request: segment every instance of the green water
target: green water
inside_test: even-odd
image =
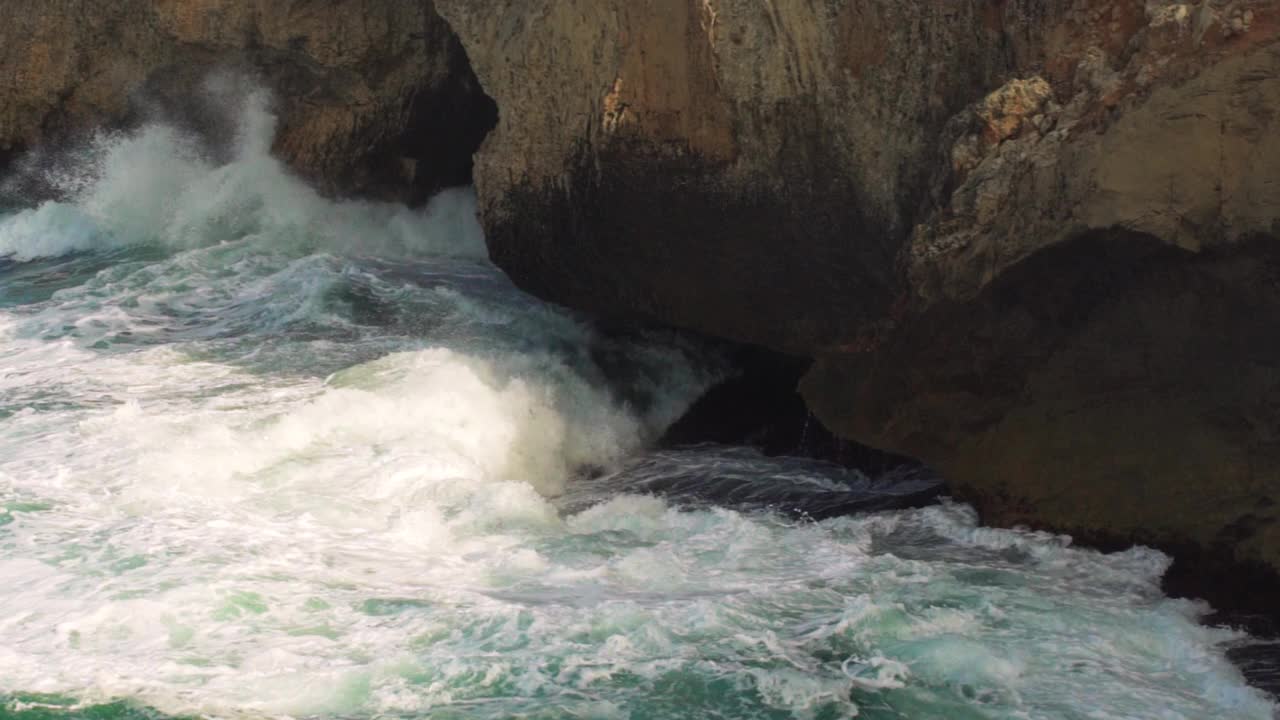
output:
[[[135,720],[157,720],[171,717],[151,709],[123,701],[91,705],[84,705],[71,696],[28,694],[20,693],[0,696],[0,719],[7,720]]]

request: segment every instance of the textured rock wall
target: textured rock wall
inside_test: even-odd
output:
[[[216,109],[200,105],[200,85],[210,72],[222,68],[252,75],[276,92],[282,122],[275,149],[294,168],[327,191],[418,196],[438,185],[467,182],[470,174],[470,155],[492,123],[492,107],[477,87],[459,44],[428,2],[413,0],[43,0],[7,6],[0,32],[0,153],[10,157],[39,143],[57,142],[102,125],[136,120],[149,113],[176,114],[197,122],[218,116]]]
[[[1059,528],[1101,544],[1146,541],[1179,551],[1183,566],[1254,568],[1280,588],[1280,527],[1274,505],[1280,490],[1280,356],[1268,328],[1279,317],[1276,240],[1280,233],[1280,94],[1280,8],[1268,0],[1077,0],[917,3],[870,0],[669,0],[476,3],[439,0],[439,8],[466,46],[481,83],[502,108],[501,121],[477,157],[476,176],[492,253],[520,284],[546,297],[595,312],[660,320],[819,358],[802,389],[819,418],[847,437],[933,462],[993,522]]]
[[[1242,8],[1246,3],[1205,3],[1193,14],[1187,4],[1147,2],[1145,20],[1115,56],[1104,52],[1102,42],[1088,44],[1090,28],[1069,20],[1063,32],[1076,43],[1051,59],[1067,68],[1053,75],[1054,62],[1041,69],[1051,80],[1037,75],[1013,80],[953,119],[941,144],[946,157],[934,182],[939,209],[917,227],[907,256],[912,288],[924,300],[969,298],[1017,262],[1041,250],[1098,229],[1125,228],[1192,251],[1274,231],[1280,207],[1276,173],[1280,152],[1275,115],[1280,106],[1280,49],[1277,45],[1279,8],[1268,2],[1255,3],[1257,11]]]
[[[1044,64],[976,102],[949,122],[930,194],[936,206],[917,227],[902,257],[910,291],[899,317],[888,319],[863,346],[825,355],[804,384],[813,411],[840,432],[877,446],[922,457],[942,469],[959,493],[978,504],[990,523],[1047,525],[1102,544],[1151,543],[1179,552],[1177,571],[1223,580],[1197,589],[1221,603],[1272,604],[1280,571],[1280,348],[1273,329],[1280,316],[1280,14],[1274,3],[1115,3],[1065,17],[1062,31],[1051,32]],[[1118,27],[1129,37],[1109,47],[1095,33]]]
[[[1006,31],[986,0],[904,4],[895,0],[573,0],[478,3],[444,0],[437,6],[462,39],[482,84],[502,109],[500,121],[478,155],[476,178],[492,255],[523,286],[554,300],[603,312],[659,319],[733,338],[804,352],[854,334],[860,323],[883,315],[899,288],[895,260],[929,176],[937,136],[948,118],[1004,76],[1018,49],[1017,32]]]

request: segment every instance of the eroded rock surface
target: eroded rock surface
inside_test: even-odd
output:
[[[44,0],[7,6],[0,34],[0,154],[11,157],[40,143],[57,143],[101,126],[133,121],[155,114],[199,123],[219,117],[216,99],[202,101],[201,85],[211,73],[223,70],[250,75],[275,92],[281,123],[274,150],[300,173],[327,191],[417,198],[439,186],[469,181],[471,152],[492,124],[492,106],[476,86],[460,47],[429,1],[408,0]]]
[[[1280,9],[1270,3],[1096,3],[1086,15],[1068,15],[1046,45],[1046,59],[1033,74],[1011,80],[950,121],[930,196],[936,201],[901,256],[910,287],[900,317],[888,319],[865,345],[824,356],[804,384],[812,409],[840,432],[880,447],[921,457],[941,468],[961,495],[977,503],[990,523],[1049,526],[1104,545],[1147,542],[1178,552],[1177,573],[1221,578],[1196,589],[1220,603],[1266,607],[1274,601],[1280,558],[1280,346],[1272,329],[1280,315]],[[1129,29],[1126,42],[1109,45],[1094,35],[1098,30]]]
[[[922,3],[855,0],[749,2],[734,0],[502,2],[482,7],[465,0],[440,0],[439,8],[467,48],[480,81],[502,109],[501,121],[477,157],[476,176],[492,253],[520,284],[547,298],[605,314],[650,318],[819,358],[803,389],[815,413],[844,436],[932,462],[994,522],[1057,528],[1103,544],[1145,541],[1179,551],[1185,565],[1251,567],[1280,578],[1280,527],[1277,523],[1280,358],[1268,327],[1278,315],[1275,242],[1280,232],[1280,80],[1280,8],[1266,0],[1077,0]]]
[[[856,333],[859,324],[883,316],[900,287],[895,262],[928,179],[938,135],[947,119],[1004,77],[1020,42],[985,1],[904,4],[895,0],[705,0],[579,0],[487,3],[444,0],[437,5],[463,41],[482,84],[502,109],[500,122],[478,154],[476,178],[492,255],[520,284],[547,298],[601,312],[658,319],[726,337],[804,352]]]
[[[908,3],[895,0],[210,0],[51,0],[12,7],[0,32],[0,157],[107,122],[126,122],[152,112],[213,116],[176,101],[213,67],[249,68],[276,90],[283,112],[277,152],[326,190],[413,198],[471,176],[471,152],[495,123],[475,159],[474,175],[492,255],[523,287],[550,299],[605,316],[657,320],[818,360],[802,386],[810,408],[842,436],[932,463],[995,524],[1030,522],[1104,544],[1149,542],[1179,552],[1180,566],[1208,575],[1225,568],[1280,590],[1280,352],[1273,327],[1280,312],[1280,8],[1273,0],[963,0]]]

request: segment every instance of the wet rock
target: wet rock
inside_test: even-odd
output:
[[[1272,0],[1025,0],[904,3],[893,0],[587,0],[236,2],[228,0],[52,0],[13,8],[0,33],[0,157],[109,121],[126,122],[150,110],[129,98],[156,97],[160,112],[183,114],[171,100],[217,65],[249,69],[277,91],[282,113],[276,150],[297,170],[331,191],[414,198],[438,185],[470,178],[475,146],[474,176],[492,256],[522,287],[548,298],[616,321],[658,321],[817,360],[802,385],[809,409],[842,438],[920,458],[939,470],[992,521],[1062,529],[1098,544],[1144,542],[1174,550],[1185,564],[1244,568],[1280,588],[1280,465],[1277,241],[1280,236],[1280,10]]]

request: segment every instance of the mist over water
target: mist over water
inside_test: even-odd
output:
[[[1145,548],[1104,556],[1048,534],[981,528],[970,508],[957,504],[809,520],[770,506],[770,488],[785,486],[789,504],[901,487],[815,463],[765,458],[745,449],[707,447],[655,452],[651,444],[724,369],[712,354],[674,336],[609,339],[578,318],[522,295],[487,261],[470,190],[448,190],[420,211],[393,205],[328,200],[294,178],[268,153],[274,123],[266,94],[248,91],[237,106],[239,133],[223,154],[164,124],[98,137],[46,171],[61,199],[15,209],[0,219],[0,687],[5,715],[46,718],[113,701],[170,714],[220,717],[645,718],[1271,718],[1274,707],[1224,659],[1242,635],[1197,624],[1204,606],[1163,597],[1158,585],[1169,558]],[[717,492],[699,494],[701,472]]]

